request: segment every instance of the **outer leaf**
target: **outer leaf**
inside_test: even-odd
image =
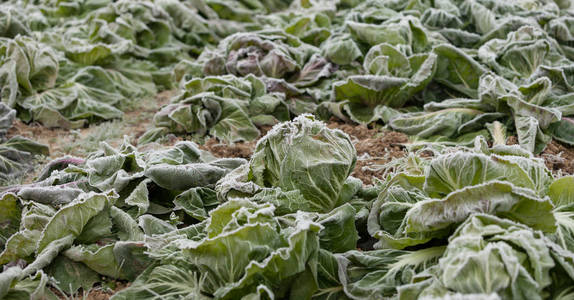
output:
[[[416,204],[409,210],[406,216],[408,224],[407,231],[416,232],[438,230],[465,220],[471,215],[477,213],[493,214],[505,217],[547,232],[553,232],[556,228],[556,221],[552,213],[553,206],[548,199],[543,200],[529,194],[527,190],[518,189],[509,184],[495,181],[451,192],[445,199],[423,201]]]
[[[58,211],[51,219],[44,229],[41,238],[38,242],[38,253],[42,252],[51,242],[70,235],[77,237],[81,234],[88,222],[105,208],[112,204],[114,200],[113,195],[90,193],[81,195],[77,201],[70,204]]]

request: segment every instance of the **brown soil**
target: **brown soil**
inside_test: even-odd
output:
[[[133,110],[125,112],[123,119],[110,122],[102,122],[99,124],[92,124],[88,127],[76,129],[54,128],[47,128],[38,123],[34,122],[26,124],[18,119],[14,122],[14,126],[8,130],[8,137],[19,135],[29,138],[34,141],[47,145],[50,151],[50,156],[36,161],[39,165],[47,162],[51,159],[59,158],[66,155],[79,156],[83,157],[92,151],[97,149],[100,141],[104,141],[114,147],[119,146],[123,141],[123,135],[131,136],[132,143],[149,128],[153,120],[154,115],[162,105],[166,104],[173,95],[175,91],[163,91],[154,98],[142,99]],[[34,171],[21,180],[24,182],[31,182],[37,174]],[[43,168],[39,167],[34,169],[38,172]]]
[[[543,159],[548,169],[557,174],[574,174],[574,147],[569,146],[561,143],[553,139],[547,146],[544,150],[539,156]],[[518,140],[516,136],[510,136],[507,140],[507,144],[510,145],[518,144]]]
[[[8,132],[8,136],[20,135],[49,146],[50,152],[50,158],[55,158],[67,155],[82,155],[81,143],[87,137],[98,129],[98,125],[110,124],[105,122],[98,124],[91,124],[89,127],[73,130],[61,128],[48,128],[44,127],[40,124],[34,122],[26,124],[17,119],[12,127]],[[119,132],[113,134],[114,138],[105,141],[113,146],[117,146],[122,143],[124,134],[130,136],[137,138],[143,134],[148,128],[153,120],[153,116],[162,105],[166,104],[173,95],[175,91],[163,91],[157,95],[154,99],[147,100],[137,108],[133,110],[125,112],[120,128]],[[73,143],[77,143],[81,147],[72,148],[68,147]]]
[[[349,135],[357,151],[358,160],[354,170],[351,175],[362,180],[364,184],[373,184],[373,178],[377,178],[381,179],[387,170],[382,165],[390,162],[395,159],[405,156],[404,146],[402,144],[408,143],[408,136],[404,134],[397,132],[373,128],[371,129],[365,126],[348,124],[332,121],[328,125],[329,128],[337,128],[343,131]]]
[[[105,289],[100,286],[96,286],[89,290],[85,295],[81,288],[75,295],[71,296],[65,295],[56,289],[50,286],[50,290],[55,293],[58,298],[64,300],[78,300],[82,299],[89,300],[107,300],[111,298],[114,294],[128,287],[131,283],[127,282],[114,281],[115,287],[114,289]]]
[[[214,156],[224,158],[222,157],[227,157],[244,158],[249,159],[253,153],[256,143],[256,141],[246,142],[239,142],[231,144],[227,144],[219,141],[215,138],[211,138],[206,141],[204,145],[200,145],[199,147],[204,150],[211,152]]]
[[[271,130],[273,126],[266,125],[264,126],[258,126],[258,128],[260,132],[260,137],[264,136],[268,133],[267,132]]]
[[[509,136],[506,141],[506,144],[509,145],[514,145],[518,144],[518,138],[515,136]]]
[[[135,139],[139,138],[142,135],[149,129],[153,121],[153,117],[157,111],[158,112],[161,107],[169,103],[170,99],[175,95],[176,91],[174,90],[166,90],[168,91],[163,91],[156,95],[155,102],[151,103],[151,105],[145,105],[138,109],[126,112],[125,112],[124,116],[124,120],[126,120],[127,126],[126,130],[124,132],[135,137]]]
[[[74,134],[68,129],[57,128],[51,129],[44,127],[40,124],[33,122],[27,125],[18,119],[14,123],[13,127],[9,129],[8,134],[9,137],[19,135],[29,138],[35,141],[49,146],[51,157],[58,157],[63,155],[61,149],[62,145],[70,142],[73,138]]]
[[[553,140],[546,148],[540,156],[543,158],[547,167],[554,172],[560,172],[563,174],[574,174],[574,148],[566,146],[558,142]]]
[[[350,124],[345,123],[331,119],[326,126],[332,129],[338,129],[348,134],[351,138],[355,138],[361,140],[371,138],[379,132],[375,129],[369,129],[368,127],[360,125]]]
[[[86,298],[84,299],[89,300],[107,300],[111,298],[114,294],[128,287],[130,283],[116,282],[116,286],[114,290],[106,290],[99,288],[97,288],[90,290]]]

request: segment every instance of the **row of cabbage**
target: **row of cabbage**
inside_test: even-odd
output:
[[[569,1],[529,0],[503,2],[490,0],[394,1],[261,0],[249,1],[206,0],[110,1],[13,1],[2,3],[0,17],[0,79],[2,102],[17,110],[20,120],[40,122],[49,127],[79,127],[87,122],[121,118],[123,110],[160,90],[180,87],[179,94],[156,114],[153,128],[142,137],[141,142],[154,141],[168,133],[207,134],[227,141],[252,140],[259,135],[258,127],[288,120],[303,113],[314,113],[326,119],[332,116],[359,124],[378,122],[427,142],[469,145],[477,135],[489,136],[489,124],[497,120],[514,135],[525,150],[541,152],[552,137],[566,143],[573,143],[574,116],[572,28],[574,22]]]
[[[194,60],[179,63],[176,77],[184,81],[179,94],[154,117],[155,128],[142,137],[141,142],[154,140],[170,132],[204,134],[231,141],[249,140],[258,135],[257,127],[287,120],[304,112],[314,113],[324,119],[334,116],[348,122],[363,124],[381,122],[422,142],[470,145],[477,135],[490,136],[493,122],[497,121],[517,137],[520,145],[529,152],[540,153],[553,137],[565,143],[572,143],[573,124],[571,70],[573,65],[571,46],[571,14],[569,4],[550,1],[518,1],[506,3],[491,1],[363,1],[358,3],[319,1],[293,3],[289,9],[255,18],[262,25],[258,30],[233,34],[220,41],[216,47],[209,46]]]
[[[234,18],[234,0],[219,4],[206,1],[195,1],[183,2],[171,0],[161,1],[23,1],[13,0],[0,3],[0,79],[2,102],[18,110],[19,117],[25,121],[38,121],[49,127],[79,127],[91,121],[107,120],[121,117],[126,107],[144,97],[154,96],[160,90],[173,88],[178,82],[172,78],[175,65],[180,61],[193,59],[202,52],[206,45],[215,45],[224,37],[236,32],[252,30],[257,25]],[[287,7],[279,1],[259,3],[252,1],[250,14],[267,13],[267,6],[278,10]]]
[[[252,159],[216,158],[189,141],[156,150],[139,151],[127,142],[117,149],[104,144],[101,149],[84,159],[65,157],[49,163],[35,183],[13,187],[1,197],[0,263],[5,269],[0,275],[0,299],[56,299],[56,293],[71,295],[110,280],[130,281],[129,287],[115,294],[112,299],[412,299],[565,299],[574,296],[574,176],[554,178],[542,161],[518,146],[496,145],[490,148],[484,138],[478,137],[473,148],[448,149],[425,158],[413,152],[395,165],[395,172],[370,187],[350,175],[356,161],[356,152],[348,136],[339,130],[330,129],[310,115],[303,115],[292,121],[277,125],[259,142]]]

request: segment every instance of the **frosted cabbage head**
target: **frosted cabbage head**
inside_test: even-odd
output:
[[[261,186],[268,187],[279,187],[285,191],[299,190],[305,198],[313,203],[314,211],[329,211],[341,203],[338,203],[339,195],[345,181],[352,171],[356,161],[356,152],[347,134],[341,131],[327,128],[325,124],[308,115],[302,115],[291,122],[283,123],[274,127],[258,144],[250,164],[249,179]]]

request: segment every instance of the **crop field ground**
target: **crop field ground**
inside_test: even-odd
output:
[[[476,299],[574,299],[574,0],[8,0],[0,2],[0,299],[66,300],[193,299],[291,300],[401,299],[465,300]]]

